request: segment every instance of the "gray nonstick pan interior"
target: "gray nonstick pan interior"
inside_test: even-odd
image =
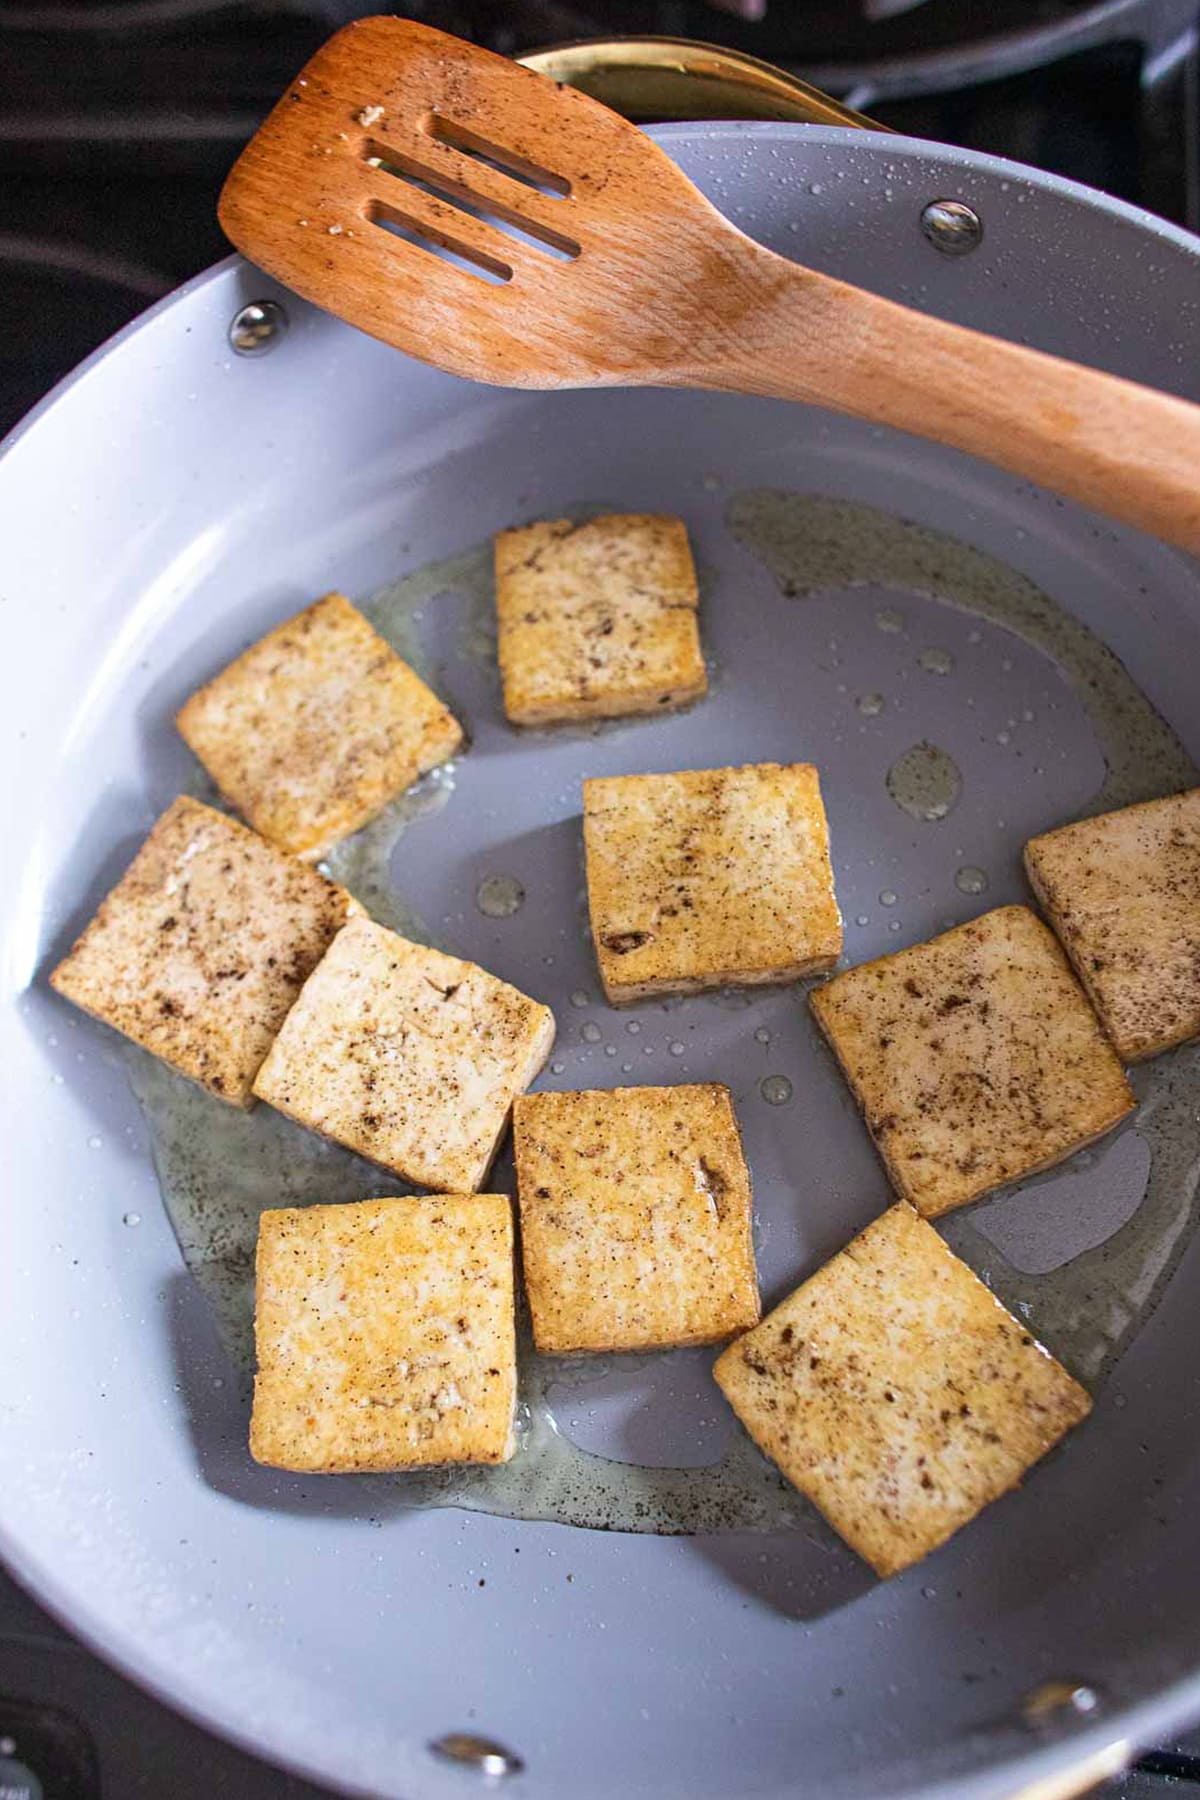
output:
[[[11,1420],[1,1437],[0,1545],[20,1575],[116,1661],[209,1723],[348,1791],[421,1799],[475,1792],[478,1774],[429,1750],[449,1732],[494,1737],[525,1764],[505,1790],[534,1800],[1010,1793],[1032,1773],[1187,1710],[1200,1578],[1189,1524],[1197,1491],[1193,1220],[1200,1135],[1198,1058],[1186,1050],[1136,1072],[1141,1112],[1091,1153],[944,1222],[947,1238],[1095,1392],[1094,1418],[1011,1495],[923,1566],[881,1586],[744,1445],[698,1351],[526,1368],[529,1442],[512,1470],[447,1480],[299,1479],[256,1468],[245,1453],[247,1255],[258,1205],[395,1191],[385,1177],[260,1110],[240,1119],[178,1084],[52,999],[39,977],[174,793],[208,791],[170,723],[187,692],[269,625],[334,584],[358,598],[469,724],[470,750],[330,861],[379,917],[483,964],[555,1007],[559,1031],[545,1087],[722,1080],[732,1087],[753,1172],[763,1295],[778,1299],[890,1202],[882,1170],[797,987],[609,1010],[601,1000],[586,928],[579,821],[581,777],[775,759],[820,765],[851,963],[1027,894],[1019,854],[1028,835],[1087,812],[1196,782],[1200,583],[1189,559],[942,450],[795,407],[695,394],[508,395],[438,377],[283,298],[290,324],[266,356],[235,357],[225,335],[240,304],[274,290],[231,264],[160,311],[41,415],[0,465],[6,556],[4,711],[23,775],[12,787],[5,1055],[25,1094],[10,1142],[10,1250],[3,1267]],[[930,309],[1195,394],[1194,241],[1000,163],[839,130],[672,128],[663,139],[716,200],[765,242]],[[486,540],[504,524],[596,509],[678,512],[689,523],[700,571],[711,697],[679,717],[528,734],[503,722],[494,664]],[[922,206],[944,195],[970,200],[986,223],[974,256],[943,258],[919,230]],[[1030,1724],[1023,1702],[1049,1680],[1091,1689],[1091,1702]]]

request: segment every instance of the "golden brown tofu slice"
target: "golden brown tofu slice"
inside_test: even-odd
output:
[[[183,796],[160,817],[127,872],[49,979],[58,992],[222,1099],[245,1109],[253,1104],[252,1081],[303,985],[357,905],[344,890],[268,845],[234,819]]]
[[[364,917],[347,923],[301,992],[258,1075],[254,1092],[284,1114],[424,1187],[452,1193],[476,1190],[486,1178],[516,1096],[541,1069],[553,1041],[554,1021],[550,1010],[477,966],[406,940]]]
[[[707,1084],[526,1095],[515,1103],[514,1132],[525,1279],[537,1347],[544,1352],[622,1351],[715,1342],[758,1321],[760,1310],[751,1228],[751,1181],[728,1088]]]
[[[576,524],[565,519],[546,521],[497,534],[495,545],[498,648],[506,714],[514,724],[529,725],[672,710],[705,695],[707,684],[698,628],[698,589],[686,529],[681,520],[663,516],[613,515]]]
[[[660,994],[687,993],[724,985],[780,983],[833,967],[842,947],[842,924],[834,892],[828,831],[817,771],[812,765],[764,765],[592,779],[584,782],[584,830],[591,929],[608,1002],[617,1006]]]
[[[441,1464],[500,1463],[511,1456],[516,1385],[511,1204],[505,1196],[486,1194],[376,1200],[264,1212],[261,1218],[257,1254],[256,1335],[258,1366],[250,1431],[250,1451],[259,1463],[300,1472],[396,1471]]]
[[[1002,1185],[1051,1166],[1110,1130],[1136,1106],[1120,1063],[1050,931],[1029,909],[1012,905],[993,911],[923,944],[847,971],[811,993],[811,1006],[863,1109],[866,1122],[898,1192],[927,1217],[935,1217]]]
[[[1030,881],[1121,1057],[1128,1062],[1149,1058],[1200,1034],[1200,788],[1075,823],[1035,838],[1026,845],[1025,862]]]
[[[1089,1396],[908,1205],[900,1202],[881,1217],[715,1362],[715,1378],[754,1441],[880,1576],[890,1576],[923,1558],[1009,1488],[1091,1409]]]
[[[229,802],[271,843],[306,860],[318,860],[341,839],[359,829],[422,774],[452,757],[462,742],[461,728],[445,706],[343,595],[332,592],[258,641],[187,701],[176,718],[179,731]]]

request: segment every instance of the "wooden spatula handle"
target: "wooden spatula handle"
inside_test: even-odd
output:
[[[1200,407],[1095,370],[938,320],[761,252],[752,276],[763,290],[752,313],[753,325],[711,360],[719,379],[699,383],[812,402],[951,445],[1189,550],[1200,554]]]

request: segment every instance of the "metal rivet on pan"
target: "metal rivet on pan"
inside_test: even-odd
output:
[[[453,1732],[429,1743],[429,1749],[441,1757],[473,1768],[486,1777],[496,1779],[519,1773],[524,1766],[521,1758],[496,1741],[473,1733]]]
[[[233,349],[239,354],[249,356],[264,354],[275,346],[286,331],[288,322],[284,307],[271,299],[249,303],[240,309],[230,324],[228,336]]]
[[[921,213],[921,228],[927,239],[943,254],[957,256],[968,254],[978,247],[983,237],[983,223],[978,213],[966,203],[950,199],[938,199],[928,203]]]
[[[1086,1716],[1096,1712],[1100,1705],[1100,1696],[1095,1688],[1083,1682],[1061,1679],[1052,1679],[1042,1684],[1028,1695],[1022,1705],[1022,1714],[1027,1723],[1034,1725],[1046,1725],[1069,1716]]]

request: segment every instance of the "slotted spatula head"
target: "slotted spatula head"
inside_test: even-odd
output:
[[[376,16],[345,26],[307,65],[238,160],[220,197],[220,220],[228,236],[246,256],[303,297],[396,347],[467,378],[514,386],[589,385],[666,380],[703,325],[703,293],[711,277],[729,281],[721,247],[746,243],[651,140],[606,106],[506,59],[411,21]],[[688,323],[690,292],[699,318]]]

